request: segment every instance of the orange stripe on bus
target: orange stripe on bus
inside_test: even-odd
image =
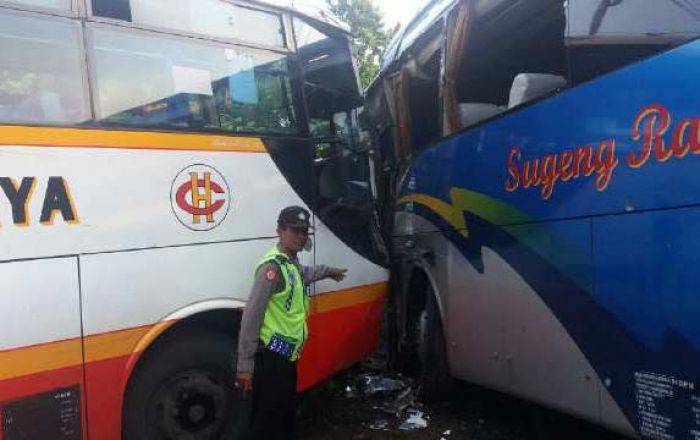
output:
[[[322,313],[341,308],[350,307],[364,303],[377,301],[383,298],[387,294],[388,284],[385,282],[359,286],[344,290],[332,292],[322,293],[312,298],[311,307],[311,313]]]
[[[89,336],[85,340],[85,362],[92,362],[123,356],[132,352],[138,343],[150,330],[153,326],[146,326]]]
[[[0,381],[22,376],[79,365],[83,362],[80,337],[66,340],[45,343],[32,346],[0,351]],[[85,362],[92,362],[110,359],[145,350],[151,341],[176,322],[174,321],[165,321],[160,323],[99,334],[91,335],[85,338]],[[339,291],[324,293],[312,298],[311,314],[321,314],[331,311],[382,300],[387,290],[387,282],[354,287]]]
[[[80,338],[76,338],[63,341],[55,342],[1,352],[0,353],[0,380],[10,379],[15,377],[40,373],[49,370],[53,370],[75,365],[79,365],[82,361],[82,350]]]
[[[8,126],[0,126],[0,145],[89,148],[106,148],[148,150],[174,150],[267,153],[261,138],[208,135],[204,134],[151,132],[66,128],[44,127]]]

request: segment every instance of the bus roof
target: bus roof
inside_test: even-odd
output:
[[[273,7],[287,10],[296,15],[302,16],[317,22],[323,25],[344,33],[349,34],[350,30],[349,26],[340,19],[326,7],[322,6],[320,2],[315,2],[311,0],[252,0],[256,3]]]

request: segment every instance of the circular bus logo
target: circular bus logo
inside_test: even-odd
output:
[[[180,171],[173,181],[171,192],[171,204],[174,212],[179,222],[191,230],[200,231],[207,231],[216,227],[225,219],[230,207],[230,191],[227,183],[222,174],[212,167],[201,164],[194,164]]]

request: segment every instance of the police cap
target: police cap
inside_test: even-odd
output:
[[[290,206],[283,209],[280,213],[278,219],[278,226],[283,227],[300,227],[311,228],[310,218],[311,216],[310,212],[304,208],[299,206]]]

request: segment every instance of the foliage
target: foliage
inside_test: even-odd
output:
[[[21,73],[14,71],[0,70],[0,93],[13,96],[20,95],[27,95],[38,88],[40,84],[40,77],[35,73],[29,72]]]
[[[361,84],[365,88],[369,86],[379,73],[381,57],[386,49],[392,37],[398,29],[398,27],[388,31],[385,29],[381,13],[377,5],[371,0],[327,0],[332,12],[349,25],[354,38],[355,55],[359,64]]]

